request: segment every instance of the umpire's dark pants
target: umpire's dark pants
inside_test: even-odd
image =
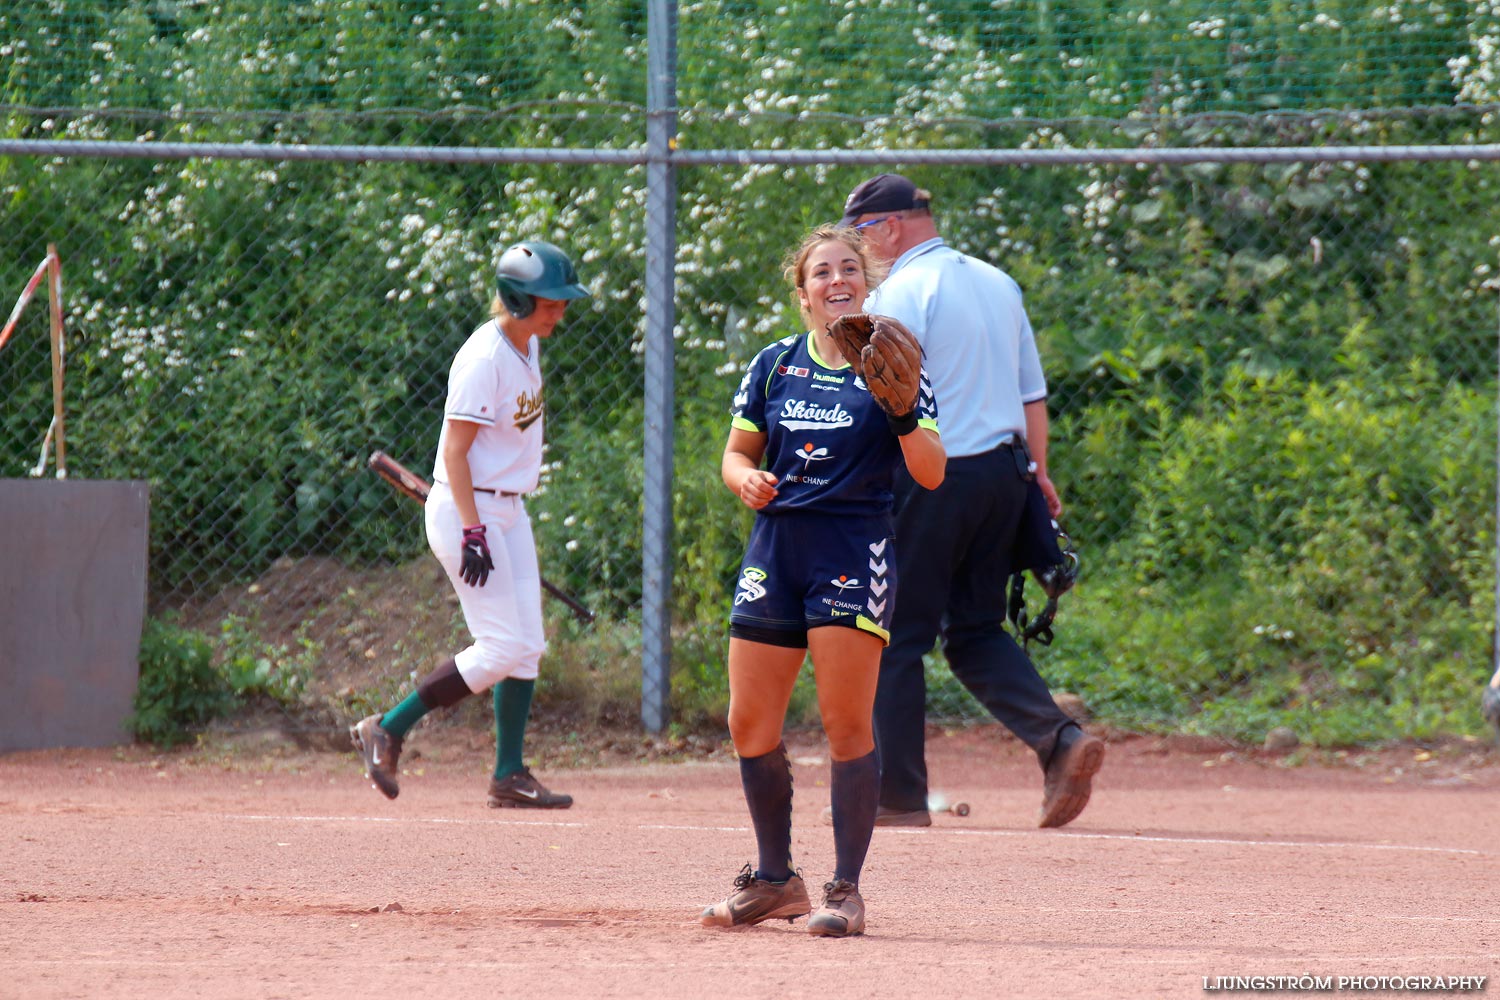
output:
[[[1047,686],[1023,650],[1004,628],[1007,584],[1026,488],[1009,444],[990,452],[948,460],[944,483],[932,492],[918,486],[899,468],[896,489],[896,536],[898,583],[891,640],[882,657],[875,709],[875,735],[881,763],[881,806],[900,811],[925,809],[928,794],[925,754],[925,681],[922,661],[941,633],[950,670],[987,710],[1035,751],[1045,767],[1061,729],[1073,721],[1058,709]]]

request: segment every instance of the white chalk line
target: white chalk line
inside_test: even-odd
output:
[[[527,826],[561,828],[587,828],[589,823],[549,820],[513,820],[493,819],[479,820],[459,818],[429,817],[333,816],[254,814],[178,814],[182,819],[192,815],[206,815],[228,820],[294,822],[372,823],[450,825],[460,826],[471,825]]]
[[[885,828],[878,831],[879,835],[985,837],[1035,839],[1103,840],[1113,842],[1248,847],[1293,848],[1354,851],[1393,851],[1471,856],[1487,856],[1492,853],[1473,849],[1424,845],[1330,841],[1257,840],[1216,837],[1137,835],[1065,831],[969,830],[929,827],[925,828]],[[588,828],[592,825],[583,821],[476,819],[430,817],[329,816],[250,814],[223,814],[222,819],[265,822],[369,823],[539,827],[562,828]],[[750,826],[738,825],[636,824],[634,830],[733,833],[750,832]]]

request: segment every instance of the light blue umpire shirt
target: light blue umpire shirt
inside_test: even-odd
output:
[[[1047,388],[1031,325],[1024,309],[1020,286],[1002,270],[949,247],[938,237],[914,246],[898,257],[885,280],[866,298],[865,311],[895,317],[908,327],[924,349],[924,361],[941,414],[942,439],[948,457],[957,458],[990,452],[1010,437],[1025,435],[1024,404],[1046,398]]]

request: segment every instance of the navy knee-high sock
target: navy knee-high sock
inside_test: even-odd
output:
[[[880,773],[876,755],[874,751],[862,757],[845,761],[832,761],[831,795],[836,859],[834,878],[848,881],[857,885],[873,832],[880,789]]]
[[[774,750],[758,757],[740,757],[740,769],[743,787],[756,835],[759,855],[758,878],[773,882],[783,882],[792,874],[790,848],[793,787],[789,760],[783,743]]]

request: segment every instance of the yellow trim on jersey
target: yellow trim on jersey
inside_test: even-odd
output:
[[[736,416],[732,418],[732,428],[754,433],[767,433],[765,429],[757,426],[752,422],[742,417]]]
[[[888,646],[890,641],[890,635],[889,631],[881,627],[877,623],[863,615],[856,615],[856,621],[857,627],[862,630],[873,634],[880,639],[884,644]]]
[[[932,431],[940,435],[941,434],[937,420],[927,418],[923,418],[918,420],[918,426]]]
[[[806,336],[808,337],[808,348],[810,357],[824,368],[831,371],[838,371],[851,368],[851,364],[846,358],[841,365],[837,366],[830,365],[822,359],[817,350],[816,343],[816,338],[813,332],[809,331]]]

